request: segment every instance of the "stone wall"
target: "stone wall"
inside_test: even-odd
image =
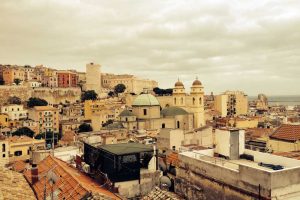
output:
[[[15,96],[19,97],[22,101],[26,101],[31,95],[31,89],[25,86],[0,86],[0,104],[1,106],[5,104],[9,98],[10,97]]]

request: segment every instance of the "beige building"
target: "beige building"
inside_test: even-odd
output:
[[[215,110],[216,110],[220,112],[222,117],[231,116],[246,115],[248,112],[248,100],[247,95],[240,91],[227,91],[222,94],[216,96],[214,106]]]
[[[10,105],[2,106],[1,109],[1,113],[4,113],[8,115],[10,121],[11,120],[19,120],[26,119],[28,115],[28,111],[24,109],[23,105],[12,104]]]
[[[272,152],[282,152],[299,151],[300,149],[300,125],[283,124],[278,128],[269,136],[269,140],[267,141],[267,145],[268,149]]]
[[[6,141],[4,137],[2,138],[0,138],[0,168],[3,167],[9,163],[9,145],[7,139]]]
[[[122,75],[106,74],[102,74],[102,85],[105,89],[106,88],[113,90],[114,87],[119,84],[124,84],[126,87],[126,92],[131,93],[139,94],[145,90],[145,89],[149,90],[153,90],[153,88],[158,87],[158,83],[156,81],[147,79],[143,79],[136,77],[132,75],[128,75],[126,74]]]
[[[164,129],[166,128],[171,129],[175,129],[190,130],[194,128],[193,123],[194,125],[194,118],[192,113],[188,113],[187,111],[180,107],[173,106],[162,109],[158,100],[156,97],[150,94],[141,94],[136,97],[132,104],[132,111],[127,110],[122,112],[119,116],[118,120],[122,123],[124,127],[135,130],[145,130]]]
[[[29,110],[29,118],[33,120],[38,122],[38,131],[39,133],[52,132],[58,133],[59,131],[59,110],[56,108],[49,106],[35,106],[35,107]]]
[[[102,93],[101,92],[101,66],[98,64],[90,63],[86,65],[86,90],[93,90],[98,94]]]
[[[204,126],[205,126],[204,104],[204,89],[202,84],[197,78],[193,83],[190,89],[190,94],[186,94],[185,88],[182,82],[179,81],[175,83],[175,87],[173,89],[173,95],[171,96],[158,96],[157,98],[159,102],[161,107],[163,108],[172,106],[179,107],[185,110],[189,113],[192,113],[194,118],[193,125],[194,128],[198,128]]]
[[[12,162],[22,160],[27,160],[31,158],[31,151],[34,149],[40,149],[45,147],[45,140],[39,140],[33,139],[29,137],[25,136],[14,136],[7,139],[9,146],[8,148],[9,152],[9,162]]]

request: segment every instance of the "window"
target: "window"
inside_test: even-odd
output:
[[[176,98],[174,98],[174,105],[176,105]]]
[[[165,128],[165,123],[163,123],[162,126],[162,128]]]
[[[5,152],[6,151],[6,147],[5,144],[2,144],[2,152]]]
[[[147,115],[147,109],[143,109],[144,116],[145,115]]]
[[[181,104],[183,104],[183,96],[181,99]]]
[[[180,123],[181,122],[177,121],[177,126],[178,130],[180,127]]]
[[[126,120],[127,123],[128,120],[127,116],[125,120]]]
[[[16,156],[21,156],[22,155],[22,151],[15,151],[14,154]]]
[[[193,98],[193,105],[195,105],[195,98]]]

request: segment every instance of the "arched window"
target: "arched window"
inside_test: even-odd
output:
[[[177,126],[178,130],[180,127],[180,123],[181,122],[177,121]]]
[[[165,123],[163,123],[162,126],[162,128],[165,128]]]
[[[195,105],[195,98],[193,96],[193,105]]]
[[[199,100],[199,104],[202,105],[202,98],[200,96]]]
[[[183,104],[183,96],[181,99],[181,104]]]
[[[174,98],[174,105],[176,105],[176,98]]]

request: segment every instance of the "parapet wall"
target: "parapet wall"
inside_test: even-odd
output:
[[[195,159],[184,155],[179,155],[180,164],[177,170],[177,174],[175,188],[176,192],[184,196],[188,199],[197,199],[199,195],[204,195],[206,199],[253,199],[261,197],[261,199],[271,199],[271,173],[241,165],[234,166],[230,163],[222,163],[216,164],[213,162]]]

